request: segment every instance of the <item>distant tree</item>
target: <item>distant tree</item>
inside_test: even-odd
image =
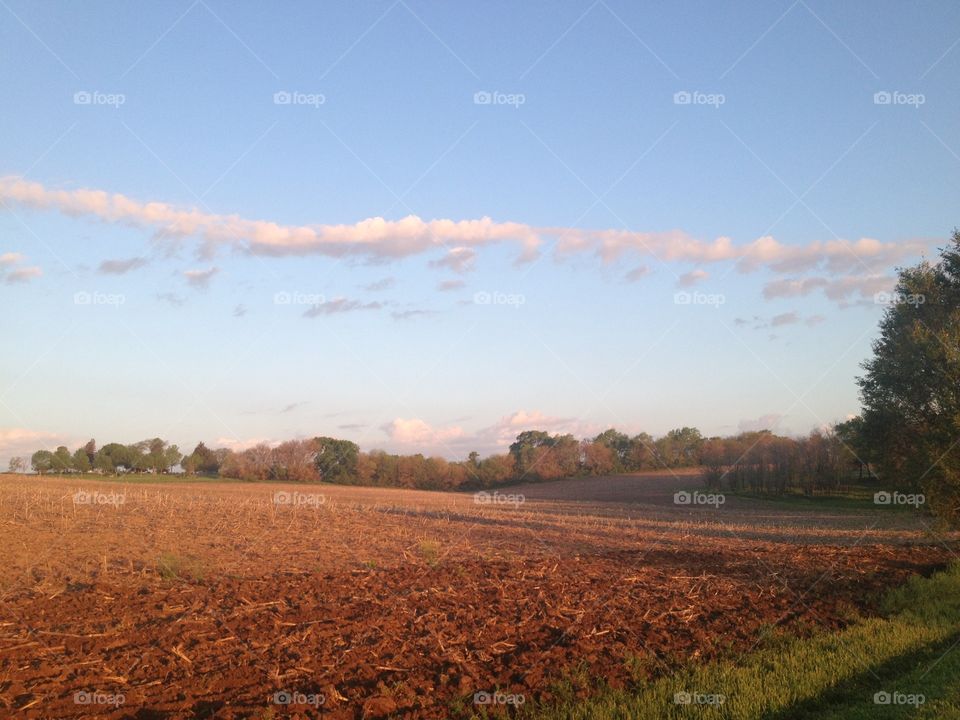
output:
[[[95,463],[97,448],[95,439],[90,439],[83,447],[83,452],[87,455],[89,467],[93,467]]]
[[[536,451],[540,448],[549,448],[553,443],[553,438],[545,431],[528,430],[520,433],[516,438],[515,442],[510,445],[509,451],[514,460],[514,464],[519,477],[535,473],[537,464],[547,459],[546,453]]]
[[[72,455],[66,446],[59,446],[53,454],[53,470],[58,473],[63,473],[72,470]]]
[[[699,465],[699,450],[704,438],[696,428],[685,427],[671,430],[663,437],[656,441],[655,446],[660,459],[667,467],[679,467]]]
[[[590,475],[605,475],[617,468],[621,467],[619,459],[613,447],[597,439],[593,441],[585,440],[581,443],[584,471]]]
[[[31,467],[40,475],[53,471],[55,463],[54,454],[47,450],[38,450],[31,456]]]
[[[95,457],[94,467],[106,473],[118,473],[121,469],[127,472],[136,468],[139,451],[133,446],[128,446],[117,443],[109,443],[98,450]]]
[[[85,473],[90,471],[91,469],[89,458],[84,447],[80,447],[75,451],[71,459],[71,468],[78,472]]]
[[[181,460],[181,464],[185,471],[189,473],[197,472],[205,474],[216,474],[219,470],[221,464],[216,452],[210,449],[201,441],[194,449],[192,453],[186,456]]]
[[[606,447],[612,451],[614,464],[616,470],[621,471],[630,469],[630,459],[631,441],[628,435],[613,428],[611,428],[594,437],[594,443],[598,443]]]
[[[625,466],[626,470],[634,471],[657,466],[655,449],[654,438],[647,433],[643,432],[631,438]]]
[[[27,466],[25,458],[18,456],[10,458],[8,468],[9,466],[9,472],[14,473],[21,473],[25,471]]]
[[[315,465],[323,482],[346,483],[351,483],[355,481],[359,454],[359,446],[350,441],[326,437],[319,437],[315,439],[316,445]]]
[[[159,472],[170,472],[172,468],[179,464],[183,456],[176,444],[171,444],[163,451],[163,464]]]

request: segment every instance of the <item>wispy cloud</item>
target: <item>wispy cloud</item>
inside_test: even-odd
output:
[[[690,287],[704,280],[709,276],[708,272],[701,270],[695,270],[683,274],[679,276],[677,283],[678,287]]]
[[[219,271],[215,266],[205,270],[189,270],[182,272],[188,284],[195,289],[204,289],[208,287],[211,280]]]
[[[430,316],[436,314],[435,311],[416,309],[411,309],[409,310],[397,311],[390,313],[394,320],[405,320],[417,317],[421,317]]]
[[[461,280],[451,279],[453,280],[443,280],[438,284],[437,289],[443,292],[451,291],[463,288],[466,283]]]
[[[897,282],[893,276],[878,274],[858,275],[831,278],[819,276],[801,278],[790,278],[768,282],[763,289],[763,296],[767,299],[805,296],[820,289],[827,298],[837,301],[845,301],[850,297],[872,298],[875,293],[892,289]]]
[[[629,283],[634,283],[645,277],[651,273],[649,266],[641,265],[631,270],[624,275],[624,280]]]
[[[658,232],[529,225],[521,222],[498,222],[488,217],[460,220],[443,219],[425,220],[411,215],[395,221],[373,216],[353,224],[284,225],[280,223],[180,208],[158,201],[139,202],[121,194],[89,189],[58,190],[18,177],[0,178],[0,200],[42,210],[54,210],[74,216],[88,216],[107,222],[149,228],[163,238],[198,238],[202,254],[208,255],[227,245],[251,254],[280,256],[318,254],[338,257],[357,254],[371,260],[393,260],[440,249],[447,253],[432,264],[464,273],[473,266],[477,247],[506,242],[518,246],[521,260],[533,260],[546,242],[555,241],[558,255],[590,251],[607,264],[627,255],[653,257],[662,262],[707,264],[731,261],[744,273],[762,268],[780,274],[820,271],[828,275],[880,272],[903,260],[919,256],[931,246],[927,241],[884,242],[874,239],[815,241],[801,245],[787,245],[768,235],[740,245],[724,235],[708,241],[698,239],[681,230]]]
[[[5,273],[2,278],[7,284],[22,283],[43,275],[42,271],[39,266],[30,266],[15,269]]]
[[[380,291],[391,288],[395,285],[396,281],[395,277],[386,277],[363,286],[364,290],[372,292]]]
[[[339,297],[310,307],[303,314],[304,317],[309,318],[365,310],[373,310],[380,309],[383,305],[379,302],[369,302],[365,303],[355,300],[351,300],[343,297]]]
[[[8,252],[0,255],[0,277],[6,284],[24,283],[34,278],[42,276],[42,269],[38,266],[14,267],[24,261],[25,257],[21,253],[15,252]]]
[[[182,306],[185,302],[184,298],[171,292],[165,292],[156,294],[157,299],[165,302],[173,306],[178,307]]]
[[[446,255],[442,259],[431,261],[430,266],[435,267],[448,269],[458,273],[465,273],[472,269],[476,256],[476,251],[468,247],[454,247],[447,251]]]
[[[739,432],[756,432],[764,430],[774,430],[779,424],[784,416],[777,413],[770,413],[755,419],[744,419],[739,421],[738,428]]]
[[[98,267],[98,272],[106,274],[124,274],[133,270],[147,265],[147,259],[140,257],[135,257],[127,259],[103,260]]]

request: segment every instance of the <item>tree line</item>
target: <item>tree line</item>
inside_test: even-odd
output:
[[[71,452],[66,446],[35,451],[29,464],[37,474],[95,473],[108,474],[140,473],[200,475],[254,481],[317,482],[426,489],[486,488],[524,480],[537,481],[657,468],[693,466],[699,464],[699,449],[704,440],[698,429],[683,427],[656,439],[644,432],[633,437],[611,428],[592,439],[578,440],[572,435],[533,430],[521,432],[507,452],[482,458],[474,451],[462,462],[419,454],[401,455],[378,450],[364,452],[352,441],[328,437],[290,440],[274,446],[262,443],[244,450],[214,449],[201,442],[188,454],[181,453],[178,447],[157,437],[129,445],[110,443],[98,449],[95,439]],[[25,462],[19,457],[11,460],[11,471],[25,471]]]

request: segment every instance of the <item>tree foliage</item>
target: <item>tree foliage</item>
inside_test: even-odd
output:
[[[869,455],[875,456],[881,477],[891,485],[922,490],[934,512],[953,524],[960,522],[960,232],[954,231],[950,242],[942,251],[937,264],[924,261],[913,267],[900,269],[896,291],[880,323],[880,336],[873,344],[873,356],[862,365],[866,373],[858,379],[863,407],[860,441]]]

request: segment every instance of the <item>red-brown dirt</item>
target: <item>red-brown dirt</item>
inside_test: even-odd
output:
[[[681,663],[750,651],[773,624],[794,633],[840,628],[857,613],[871,613],[879,593],[916,572],[928,573],[948,560],[950,538],[932,535],[911,515],[870,512],[815,515],[740,501],[706,511],[673,506],[673,491],[696,484],[688,477],[656,476],[592,479],[576,501],[577,484],[556,484],[501,490],[528,495],[523,503],[476,505],[470,495],[377,489],[225,484],[123,484],[4,476],[0,482],[0,537],[8,559],[0,573],[0,709],[26,718],[254,718],[274,716],[348,718],[434,718],[471,716],[475,691],[500,691],[549,700],[551,683],[564,678],[592,676],[625,686],[635,673],[660,674]],[[122,504],[75,505],[72,496],[79,489],[125,494]],[[296,506],[274,504],[277,490],[314,494],[313,501]],[[298,693],[303,705],[277,705],[277,692]]]

